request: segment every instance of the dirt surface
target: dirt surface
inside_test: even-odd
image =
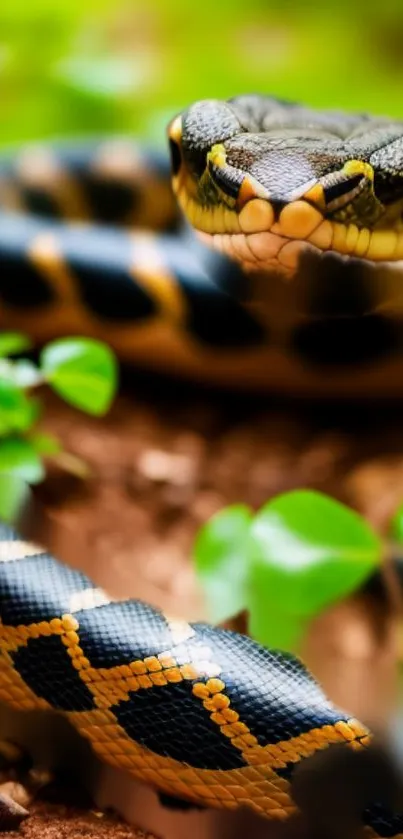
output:
[[[134,594],[133,578],[145,585],[144,593],[164,608],[190,611],[190,616],[199,617],[189,598],[194,582],[190,559],[196,531],[214,513],[227,504],[243,502],[258,509],[271,495],[294,488],[311,487],[330,493],[365,513],[376,526],[384,529],[403,496],[403,410],[392,407],[382,410],[366,405],[360,408],[323,406],[306,409],[301,402],[283,406],[241,395],[224,399],[218,395],[159,380],[137,380],[116,403],[109,416],[102,420],[85,417],[52,398],[47,400],[46,428],[59,436],[66,450],[84,460],[93,475],[88,481],[69,479],[52,467],[47,486],[40,491],[54,522],[70,531],[72,538],[86,537],[85,555],[78,551],[77,564],[96,573],[98,582],[111,584],[117,594]]]
[[[51,804],[47,802],[39,801],[32,805],[30,816],[20,829],[18,835],[27,839],[81,839],[85,837],[89,839],[131,839],[153,839],[152,834],[148,834],[125,823],[115,816],[85,809],[80,809],[74,806],[63,804]],[[3,833],[3,837],[17,837],[16,831],[8,831]]]
[[[35,794],[29,781],[19,782],[15,780],[16,772],[12,769],[7,773],[3,772],[0,787],[0,835],[5,838],[16,839],[79,839],[85,837],[89,839],[157,839],[153,835],[131,826],[123,821],[114,812],[104,812],[96,808],[83,788],[74,784],[71,779],[52,780]],[[12,813],[15,802],[25,808],[23,820],[17,813]]]

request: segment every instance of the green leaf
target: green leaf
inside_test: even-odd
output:
[[[392,520],[390,529],[391,533],[391,538],[398,544],[403,544],[403,503],[398,509],[395,514]]]
[[[11,355],[18,354],[24,351],[30,350],[32,346],[30,339],[22,333],[16,332],[2,332],[0,335],[0,357],[5,357]]]
[[[17,385],[22,388],[31,388],[40,385],[43,381],[43,377],[35,364],[27,359],[16,360],[13,364],[12,377]]]
[[[29,440],[36,452],[42,456],[52,456],[57,454],[62,450],[61,444],[57,438],[52,435],[39,433],[29,435]]]
[[[34,447],[28,440],[18,437],[10,437],[0,441],[0,474],[10,474],[32,484],[39,483],[44,477],[44,469],[41,460]]]
[[[28,496],[29,490],[27,483],[15,474],[0,474],[0,519],[9,524],[14,524],[23,505]]]
[[[251,615],[251,632],[261,641],[271,646],[278,633],[278,622],[286,619],[302,626],[332,603],[354,591],[373,571],[381,560],[381,540],[358,514],[339,503],[321,494],[309,491],[294,491],[278,497],[266,504],[255,518],[250,531],[250,589],[249,604]]]
[[[40,359],[41,369],[46,380],[61,397],[71,404],[90,414],[99,415],[105,414],[109,408],[117,388],[117,364],[113,352],[104,344],[96,340],[79,338],[66,338],[51,343],[42,351]]]
[[[8,378],[0,377],[0,434],[8,434],[15,431],[22,432],[28,430],[33,424],[37,418],[39,411],[39,403],[33,400],[29,400],[16,384]]]
[[[206,602],[210,620],[215,623],[221,622],[238,613],[245,608],[247,601],[247,581],[248,559],[247,544],[252,516],[250,509],[243,505],[236,505],[225,509],[214,516],[198,533],[194,550],[196,573],[206,595]]]

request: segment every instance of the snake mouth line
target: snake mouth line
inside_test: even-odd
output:
[[[197,231],[204,242],[242,263],[247,270],[261,269],[266,265],[275,265],[286,270],[293,270],[297,265],[301,251],[308,248],[318,252],[333,251],[343,255],[361,258],[374,262],[385,261],[394,262],[403,259],[403,231],[399,229],[376,229],[360,228],[354,223],[344,224],[326,219],[321,212],[307,201],[299,199],[285,205],[277,217],[274,208],[268,200],[256,197],[248,201],[239,212],[222,204],[204,207],[188,193],[186,187],[178,190],[178,200],[188,220]]]

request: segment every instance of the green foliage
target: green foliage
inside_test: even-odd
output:
[[[0,357],[3,358],[10,355],[18,354],[31,349],[31,343],[28,337],[21,333],[17,332],[6,332],[0,335]]]
[[[400,505],[393,518],[391,524],[390,532],[391,537],[397,544],[402,545],[403,543],[403,504]]]
[[[99,341],[79,338],[66,338],[54,342],[46,347],[41,354],[41,367],[45,381],[62,397],[68,402],[86,412],[95,415],[103,415],[109,408],[117,387],[117,365],[114,355],[108,347]]]
[[[44,478],[44,469],[39,455],[36,451],[30,440],[22,437],[10,437],[0,440],[0,474],[12,474],[24,480],[28,483],[33,484],[39,483]]]
[[[222,622],[246,607],[247,577],[248,573],[247,564],[249,531],[253,515],[247,506],[237,505],[225,509],[214,516],[206,527],[201,529],[196,540],[195,549],[196,570],[204,589],[210,612],[215,622]]]
[[[311,491],[294,491],[270,500],[254,517],[246,507],[238,506],[222,511],[203,527],[196,541],[195,552],[197,573],[205,592],[211,618],[214,622],[221,621],[243,609],[249,611],[251,635],[270,647],[296,650],[306,629],[307,623],[331,604],[355,591],[381,562],[382,543],[366,522],[356,513],[343,505],[321,494]]]
[[[331,604],[353,592],[374,570],[381,560],[381,541],[368,525],[358,514],[332,499],[320,494],[308,491],[295,491],[272,500],[257,514],[251,528],[249,549],[250,563],[250,594],[251,630],[265,643],[273,644],[273,640],[282,641],[278,613],[283,613],[285,632],[290,632],[287,624],[295,622],[301,627]]]
[[[28,498],[29,488],[27,483],[17,475],[12,473],[0,473],[0,520],[10,524],[15,524],[17,518],[23,507],[24,503]]]
[[[28,398],[13,381],[5,378],[1,378],[1,370],[0,373],[0,435],[16,432],[26,432],[36,419],[37,409],[36,403],[29,400]]]
[[[44,478],[43,456],[58,456],[61,448],[59,442],[51,436],[37,432],[34,427],[41,413],[41,402],[32,396],[32,390],[39,385],[47,384],[69,403],[92,415],[101,416],[109,409],[117,388],[118,377],[116,360],[111,350],[100,342],[82,338],[68,338],[52,342],[42,351],[38,366],[28,359],[11,360],[5,355],[18,353],[30,347],[30,343],[24,335],[9,332],[0,335],[0,423],[0,476],[12,476],[33,484]],[[8,493],[7,488],[0,500],[0,515],[2,509],[8,510]],[[10,484],[10,493],[13,498],[13,491]],[[14,495],[19,495],[16,489]]]
[[[379,111],[401,116],[401,64],[402,4],[396,0],[382,5],[373,0],[366,3],[364,24],[361,5],[341,0],[323,4],[252,0],[246,3],[241,0],[207,0],[199,7],[184,0],[150,0],[146,5],[138,0],[87,0],[86,4],[75,0],[18,0],[0,4],[0,67],[2,82],[2,143],[8,143],[32,138],[102,132],[141,133],[165,144],[164,125],[170,115],[197,98],[231,96],[239,92],[258,91],[306,101],[314,105]]]
[[[57,455],[61,450],[61,445],[58,439],[49,434],[35,433],[31,432],[30,437],[30,442],[36,452],[43,456],[50,456]]]

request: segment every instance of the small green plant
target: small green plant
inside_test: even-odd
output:
[[[61,446],[58,440],[52,436],[37,432],[36,425],[42,411],[41,401],[34,395],[35,388],[47,384],[68,403],[94,416],[102,416],[109,409],[117,388],[118,370],[114,355],[108,347],[96,340],[81,338],[64,338],[48,344],[41,352],[37,365],[27,358],[20,358],[21,353],[31,350],[30,340],[24,335],[16,332],[5,332],[0,335],[0,479],[3,475],[0,487],[0,516],[8,518],[10,514],[10,505],[19,480],[32,484],[40,482],[44,477],[43,456],[60,456]]]
[[[381,565],[384,547],[381,539],[360,515],[338,502],[318,492],[303,490],[286,493],[274,498],[255,514],[247,507],[240,505],[227,508],[215,515],[199,532],[194,550],[197,575],[204,590],[210,620],[216,623],[226,620],[243,610],[249,612],[249,630],[252,636],[269,647],[292,651],[297,651],[312,619],[332,604],[354,592]],[[395,521],[394,529],[403,532],[401,510],[399,526]]]
[[[403,503],[398,508],[393,517],[390,528],[390,537],[393,542],[397,545],[403,546]]]

